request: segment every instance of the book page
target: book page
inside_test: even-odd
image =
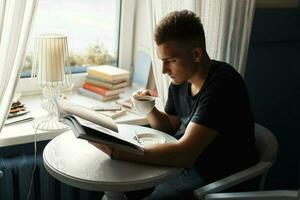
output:
[[[62,118],[60,118],[60,122],[64,123],[66,125],[70,126],[74,133],[77,138],[85,139],[86,140],[95,142],[109,146],[109,147],[119,149],[130,152],[140,155],[143,155],[144,151],[144,150],[141,144],[139,144],[136,140],[127,137],[111,130],[103,127],[96,124],[72,115],[67,115]]]
[[[65,100],[58,98],[54,98],[54,100],[57,105],[60,117],[64,115],[70,114],[76,116],[104,127],[105,128],[109,129],[115,132],[118,132],[118,129],[114,121],[109,117],[103,115],[97,112],[79,105],[71,103]]]
[[[104,133],[111,136],[112,137],[117,139],[118,140],[124,141],[128,143],[132,144],[136,146],[143,147],[137,141],[133,139],[122,135],[109,129],[103,127],[86,120],[80,118],[75,116],[75,118],[80,124],[82,126],[88,127],[92,129],[97,130],[100,135],[103,133]]]

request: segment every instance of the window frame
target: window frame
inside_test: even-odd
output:
[[[133,47],[134,22],[136,0],[120,0],[121,7],[120,10],[119,33],[118,54],[118,58],[117,67],[119,67],[127,70],[131,70],[132,61]],[[26,96],[40,94],[41,90],[37,84],[36,78],[32,77],[26,78],[20,78],[15,92],[19,92]],[[85,79],[86,73],[72,73],[73,90],[75,90],[81,86]]]

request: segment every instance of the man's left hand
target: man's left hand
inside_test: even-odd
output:
[[[108,155],[112,158],[112,156],[114,149],[102,144],[94,142],[89,141],[90,144],[94,146]]]

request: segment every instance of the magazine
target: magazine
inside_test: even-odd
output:
[[[58,109],[59,121],[70,127],[73,131],[76,137],[79,138],[103,144],[111,148],[119,149],[125,151],[133,153],[140,155],[144,155],[144,150],[141,144],[136,141],[135,139],[127,137],[119,133],[116,125],[112,119],[97,112],[79,105],[71,103],[66,100],[58,98],[53,98],[56,104]]]

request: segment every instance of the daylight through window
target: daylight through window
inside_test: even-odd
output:
[[[86,67],[89,66],[107,64],[118,65],[119,28],[121,0],[91,0],[87,1],[77,0],[40,0],[37,9],[29,41],[29,46],[26,55],[23,69],[21,77],[29,77],[31,73],[33,48],[34,46],[34,38],[41,34],[51,33],[60,34],[66,34],[68,41],[70,66],[73,73],[80,72],[84,72]]]

